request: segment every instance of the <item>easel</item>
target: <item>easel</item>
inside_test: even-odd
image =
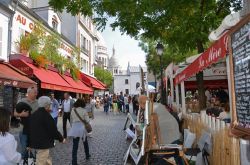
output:
[[[161,133],[159,125],[158,117],[157,113],[154,112],[154,103],[153,98],[154,98],[153,94],[150,94],[149,98],[150,98],[146,103],[146,111],[145,115],[149,115],[145,117],[148,120],[145,125],[142,132],[142,143],[139,154],[137,156],[133,155],[132,148],[133,143],[135,143],[138,138],[139,134],[139,133],[136,129],[135,133],[135,137],[132,141],[124,157],[124,165],[126,165],[128,157],[130,156],[132,158],[136,165],[142,160],[140,159],[144,159],[144,164],[146,165],[150,165],[150,161],[151,157],[158,156],[165,156],[170,158],[177,154],[182,160],[183,158],[185,165],[189,165],[187,158],[185,156],[184,152],[185,150],[182,145],[173,145],[171,144],[162,146],[161,143],[162,145]],[[169,163],[174,164],[176,163],[172,162],[166,158],[162,158]],[[135,126],[136,128],[136,123]]]

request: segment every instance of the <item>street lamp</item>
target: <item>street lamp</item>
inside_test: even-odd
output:
[[[162,60],[162,56],[164,48],[164,46],[160,43],[158,43],[156,47],[156,50],[157,54],[160,58],[160,64],[161,78],[161,102],[164,106],[166,102],[166,98],[163,86],[164,82],[163,84],[163,75]]]

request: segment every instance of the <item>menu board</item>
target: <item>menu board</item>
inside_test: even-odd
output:
[[[13,88],[10,86],[4,86],[3,91],[3,102],[4,108],[10,111],[11,113],[13,110]]]
[[[235,107],[237,118],[238,125],[244,128],[250,128],[250,21],[244,21],[246,22],[240,24],[234,31],[231,35],[231,49],[233,68],[234,87],[235,97]]]

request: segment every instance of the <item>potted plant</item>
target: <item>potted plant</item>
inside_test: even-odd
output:
[[[20,49],[20,53],[24,55],[29,56],[29,51],[31,48],[31,43],[32,45],[31,39],[29,35],[27,36],[26,37],[23,33],[20,37],[19,41],[16,43],[18,44]]]
[[[20,49],[20,53],[25,55],[28,56],[29,56],[29,52],[32,50],[37,50],[38,48],[39,42],[39,38],[35,35],[31,33],[31,34],[26,35],[22,34],[20,37],[18,42],[16,43],[18,44]]]

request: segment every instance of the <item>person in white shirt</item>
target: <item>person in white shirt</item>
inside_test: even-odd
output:
[[[3,165],[13,165],[19,163],[21,160],[21,154],[16,151],[17,147],[17,143],[14,137],[14,136],[9,133],[8,134],[9,129],[10,119],[10,115],[9,111],[5,110],[4,108],[0,108],[0,164]]]
[[[88,124],[90,121],[88,115],[87,110],[85,107],[86,105],[84,100],[82,99],[78,99],[74,104],[74,108],[71,114],[71,118],[72,126],[68,134],[69,137],[73,137],[72,157],[72,165],[77,165],[77,155],[78,147],[80,139],[84,140],[83,141],[86,158],[88,160],[91,156],[89,151],[89,147],[87,139],[87,131],[83,122],[84,119]]]
[[[63,100],[62,104],[63,120],[63,137],[66,138],[67,138],[67,119],[70,123],[70,117],[71,111],[72,109],[74,104],[74,100],[72,99],[70,99],[69,93],[65,93],[64,96],[65,99]]]
[[[207,102],[208,104],[211,100],[211,96],[212,97],[210,92],[208,88],[207,88],[205,92],[205,94]]]

